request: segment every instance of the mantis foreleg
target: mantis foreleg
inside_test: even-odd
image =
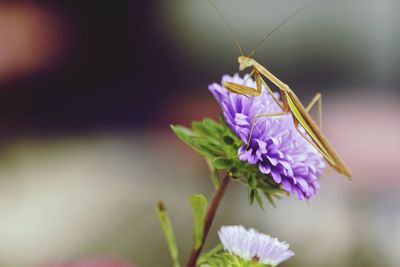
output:
[[[256,68],[254,68],[249,77],[251,77],[251,75],[253,75],[256,82],[256,88],[251,87],[231,82],[225,82],[223,83],[223,87],[227,89],[229,91],[234,93],[243,95],[248,96],[257,96],[261,95],[262,87],[261,83],[262,83],[260,74]]]
[[[299,134],[308,142],[318,151],[323,155],[325,155],[325,159],[331,164],[335,165],[335,163],[331,158],[331,157],[322,151],[314,142],[310,140],[308,136],[306,136],[303,132],[302,133],[298,127],[298,123],[295,123],[295,127]]]

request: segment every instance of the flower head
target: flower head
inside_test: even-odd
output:
[[[250,97],[238,94],[228,92],[221,84],[213,83],[208,87],[222,108],[225,119],[231,129],[244,143],[239,149],[238,154],[241,160],[249,162],[251,164],[257,164],[261,173],[271,175],[275,182],[281,185],[283,189],[290,193],[295,193],[299,199],[308,199],[315,195],[316,191],[319,186],[319,178],[326,166],[326,164],[319,152],[300,134],[294,125],[291,112],[285,115],[277,116],[259,117],[255,122],[249,145],[247,151],[246,149],[253,119],[258,114],[266,114],[277,113],[283,111],[264,87],[260,96]],[[221,82],[233,82],[256,88],[255,82],[246,74],[243,79],[237,74],[233,76],[224,75]]]
[[[270,236],[260,233],[253,229],[246,230],[243,226],[222,226],[218,233],[221,241],[225,249],[230,253],[249,261],[256,260],[263,264],[275,266],[286,260],[295,254],[289,249],[289,245],[287,243],[278,241],[276,238],[271,238]]]

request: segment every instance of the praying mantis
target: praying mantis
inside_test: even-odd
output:
[[[244,55],[243,51],[231,27],[226,19],[221,12],[211,0],[208,1],[216,10],[222,18],[238,48],[241,54],[238,58],[239,66],[239,70],[242,71],[248,68],[253,68],[249,76],[254,78],[256,84],[256,88],[251,87],[231,82],[224,82],[223,85],[228,91],[239,94],[256,97],[260,95],[262,90],[262,84],[268,90],[274,100],[282,110],[281,112],[266,114],[258,114],[253,117],[246,148],[248,150],[256,120],[261,117],[280,116],[290,113],[292,114],[293,122],[296,129],[316,150],[320,152],[327,162],[334,170],[350,179],[352,175],[350,171],[338,154],[329,143],[327,139],[321,130],[321,125],[322,117],[321,113],[322,107],[322,101],[321,94],[317,93],[311,101],[309,105],[305,108],[292,89],[254,59],[252,57],[257,49],[262,45],[264,41],[276,31],[284,24],[300,12],[305,6],[302,7],[282,22],[262,39],[251,52],[248,56]],[[319,127],[308,113],[315,104],[318,103]],[[266,82],[264,81],[263,76],[267,79],[279,89],[281,98],[281,102],[275,97],[273,92]],[[306,131],[305,135],[299,128],[299,124]]]

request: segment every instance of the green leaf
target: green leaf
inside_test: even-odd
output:
[[[279,198],[279,196],[277,194],[281,193],[279,190],[278,193],[276,189],[261,189],[263,194],[271,205],[272,207],[276,208],[276,204],[274,198]]]
[[[275,208],[276,208],[276,205],[274,200],[272,196],[269,194],[265,192],[263,192],[266,197],[268,201],[271,205],[272,206]]]
[[[205,157],[212,160],[216,158],[221,156],[221,152],[213,150],[213,149],[206,145],[201,143],[196,142],[194,145],[193,145],[196,150]]]
[[[265,211],[264,205],[262,200],[259,194],[258,190],[255,190],[255,198],[257,203],[261,209]]]
[[[208,138],[198,137],[193,139],[193,144],[197,147],[204,147],[216,154],[221,154],[223,153],[223,149],[220,144],[215,142],[212,139]]]
[[[189,145],[192,145],[193,139],[196,136],[193,131],[185,127],[177,125],[170,125],[171,128],[178,137],[184,142]]]
[[[157,206],[157,215],[161,225],[164,235],[166,239],[168,248],[172,259],[173,267],[180,267],[178,252],[177,244],[176,243],[174,234],[170,220],[167,214],[166,208],[164,206],[162,202],[160,202]]]
[[[222,133],[223,128],[221,126],[219,123],[211,119],[207,118],[203,120],[203,125],[207,127],[210,130],[217,133]]]
[[[197,133],[200,136],[208,138],[206,139],[215,140],[213,141],[221,140],[221,136],[223,131],[223,126],[220,124],[210,119],[204,119],[204,120],[200,122],[198,121],[192,122],[192,127],[193,131]]]
[[[248,188],[248,197],[250,205],[253,205],[255,197],[255,190],[250,188],[249,186]]]
[[[208,201],[205,195],[201,194],[192,194],[190,197],[190,203],[193,211],[194,219],[194,228],[193,233],[194,247],[195,249],[199,248],[202,244],[204,226],[204,222],[206,215],[208,203]]]
[[[207,160],[207,163],[210,170],[211,181],[212,181],[215,190],[217,190],[219,188],[220,184],[220,180],[218,174],[218,172],[216,168],[214,168],[210,160]]]
[[[193,130],[197,133],[203,136],[212,136],[215,134],[209,130],[203,123],[204,122],[194,121],[191,125]]]
[[[232,159],[228,159],[223,157],[218,157],[212,161],[212,165],[217,169],[229,169],[233,164],[234,163]]]
[[[256,178],[255,175],[250,175],[247,182],[249,187],[252,189],[256,189],[257,187],[257,185],[258,183]]]
[[[221,148],[216,144],[214,140],[197,136],[193,131],[185,127],[177,125],[178,126],[170,125],[175,134],[185,143],[190,146],[206,158],[213,159],[220,156],[223,152]]]
[[[224,143],[228,145],[233,145],[235,141],[233,138],[227,135],[223,136]]]

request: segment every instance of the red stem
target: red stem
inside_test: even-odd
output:
[[[199,257],[202,250],[210,229],[216,213],[217,209],[230,181],[231,177],[229,174],[226,174],[222,180],[220,185],[217,191],[216,191],[208,208],[204,224],[202,242],[199,248],[195,249],[196,248],[193,248],[188,262],[186,267],[195,267],[198,257]]]

